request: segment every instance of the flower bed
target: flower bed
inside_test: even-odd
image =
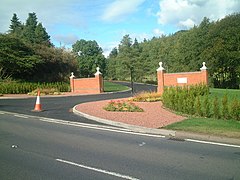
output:
[[[115,101],[111,100],[103,109],[104,109],[108,111],[112,111],[125,112],[143,112],[143,109],[138,106],[134,103],[132,101],[120,100]]]

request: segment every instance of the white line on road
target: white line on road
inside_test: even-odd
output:
[[[113,176],[123,178],[121,179],[136,180],[140,180],[136,178],[130,176],[124,175],[117,173],[105,170],[92,167],[83,165],[82,164],[78,164],[73,162],[60,159],[56,159],[56,161],[68,164],[79,167],[90,170],[106,174]]]
[[[44,118],[45,119],[41,118],[38,120],[52,123],[68,125],[71,126],[82,127],[90,129],[104,130],[105,131],[116,132],[126,134],[136,135],[140,136],[144,136],[160,138],[165,138],[165,136],[161,135],[148,134],[135,132],[130,131],[122,129],[123,130],[112,129],[104,127],[98,126],[85,125],[81,124],[73,123],[66,121],[61,121],[63,120],[59,121],[60,120],[56,121],[56,120],[54,121]]]
[[[229,144],[221,143],[206,141],[197,140],[191,139],[185,139],[185,141],[193,142],[205,144],[217,145],[222,146],[233,147],[240,148],[240,146],[238,145]]]
[[[25,118],[25,119],[29,118],[29,117],[21,115],[15,115],[17,114],[13,115],[16,117]]]

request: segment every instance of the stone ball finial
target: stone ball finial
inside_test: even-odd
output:
[[[93,75],[98,75],[103,73],[100,72],[100,68],[98,67],[96,68],[97,72]]]
[[[163,63],[161,62],[159,62],[159,69],[158,67],[157,71],[161,71],[165,70],[162,66]]]
[[[206,63],[204,61],[202,64],[203,66],[199,69],[202,70],[207,70]]]

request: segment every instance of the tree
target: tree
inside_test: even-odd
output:
[[[37,25],[38,21],[37,23],[37,17],[35,13],[33,12],[34,13],[30,13],[29,12],[28,17],[26,21],[26,23],[23,30],[23,39],[27,42],[31,43],[35,43],[36,41],[36,37],[35,32]]]
[[[116,68],[117,70],[116,58],[118,55],[118,51],[116,47],[112,49],[106,61],[106,74],[108,79],[115,80],[117,79],[116,74]]]
[[[21,33],[22,27],[22,25],[18,17],[17,18],[17,14],[14,13],[12,19],[11,18],[11,23],[9,29],[9,33],[14,34],[18,36],[19,36],[19,33]]]
[[[0,66],[3,67],[3,68],[7,75],[11,75],[12,78],[19,79],[26,79],[30,76],[31,76],[34,71],[37,64],[41,63],[41,60],[39,56],[35,55],[32,49],[21,40],[18,38],[14,36],[6,35],[0,35]]]
[[[43,27],[42,23],[38,23],[37,27],[36,25],[35,34],[35,43],[40,44],[44,44],[49,46],[51,44],[50,41],[50,37],[46,31],[47,30]]]
[[[99,46],[96,41],[87,41],[83,39],[80,40],[79,40],[72,46],[73,50],[73,52],[77,57],[78,62],[79,66],[80,74],[81,77],[86,77],[93,76],[93,75],[96,71],[96,67],[100,67],[100,71],[104,74],[105,74],[106,68],[106,59],[103,54],[102,48],[100,47]]]

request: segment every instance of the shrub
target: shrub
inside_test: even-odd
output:
[[[119,101],[111,101],[104,107],[103,108],[108,111],[112,111],[125,112],[143,112],[143,109],[134,104],[133,102],[129,101],[121,101],[117,100]]]
[[[63,92],[69,92],[70,90],[70,85],[67,83],[58,82],[52,83],[40,83],[22,82],[11,81],[9,82],[0,82],[0,93],[5,94],[25,94],[33,91],[38,88],[43,89],[51,89],[53,88],[58,90],[56,91]]]
[[[230,113],[232,118],[239,121],[240,119],[240,101],[235,98],[232,102],[231,105],[231,109]]]
[[[203,115],[206,117],[210,117],[211,116],[210,112],[211,112],[209,100],[209,96],[207,94],[204,99],[204,101],[203,105],[204,111]]]
[[[214,118],[219,119],[220,117],[219,102],[218,97],[215,96],[214,98],[213,105],[213,114]]]
[[[200,98],[201,97],[197,96],[195,102],[195,112],[197,116],[202,116],[203,115],[202,110],[202,108]]]
[[[142,92],[140,93],[135,95],[132,99],[133,101],[140,102],[150,102],[161,101],[162,99],[161,95],[159,93],[155,92]]]
[[[60,95],[61,94],[58,89],[54,88],[46,88],[44,89],[40,88],[38,89],[37,89],[29,93],[28,94],[28,95],[32,95],[36,96],[38,91],[39,89],[41,94],[42,95]]]
[[[225,94],[223,98],[222,99],[222,116],[224,119],[228,119],[229,117],[229,111],[228,102],[228,98],[226,94]]]

